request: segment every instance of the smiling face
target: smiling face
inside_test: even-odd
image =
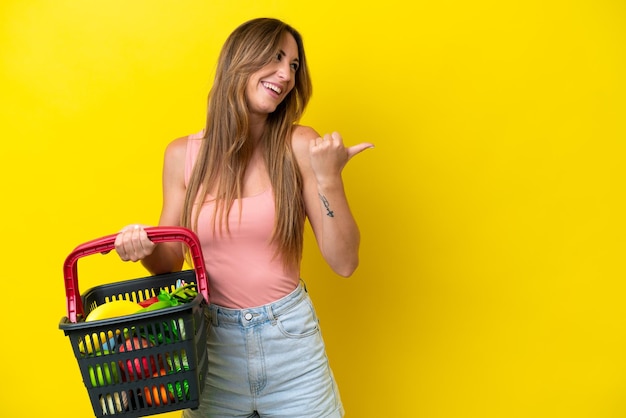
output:
[[[299,65],[299,56],[297,43],[294,38],[290,33],[286,32],[282,37],[274,57],[272,61],[259,70],[253,73],[249,78],[246,87],[246,98],[249,110],[252,115],[258,116],[264,118],[270,113],[274,112],[278,106],[293,89],[296,81],[296,76]]]

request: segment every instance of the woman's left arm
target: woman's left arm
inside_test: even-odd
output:
[[[370,143],[363,143],[345,148],[341,136],[335,132],[322,137],[310,127],[298,126],[293,132],[292,145],[303,179],[303,193],[307,216],[312,228],[322,255],[333,271],[342,276],[348,277],[356,270],[359,261],[358,254],[360,239],[359,229],[349,207],[342,178],[342,171],[346,164],[353,156],[366,149],[374,146]]]

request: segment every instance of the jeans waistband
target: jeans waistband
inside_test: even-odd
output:
[[[302,301],[307,295],[306,286],[302,280],[294,291],[280,299],[269,304],[256,307],[241,309],[228,308],[213,304],[209,305],[210,320],[213,326],[232,324],[237,324],[245,327],[257,325],[266,322],[274,322],[276,318],[284,312],[288,311],[295,305]]]

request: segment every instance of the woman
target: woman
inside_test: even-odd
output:
[[[311,128],[297,124],[311,95],[311,84],[301,36],[295,29],[276,19],[262,18],[245,22],[229,36],[221,51],[215,79],[209,97],[207,122],[203,133],[176,139],[166,147],[163,172],[163,205],[159,225],[181,225],[195,230],[201,241],[210,283],[212,324],[208,339],[209,372],[199,409],[184,411],[184,417],[342,417],[343,409],[326,355],[316,316],[299,274],[305,217],[309,220],[324,259],[338,275],[349,277],[358,265],[359,231],[348,205],[341,176],[342,169],[350,158],[373,145],[368,142],[346,148],[339,133],[320,136]],[[116,240],[116,249],[122,260],[140,261],[153,275],[182,269],[185,254],[177,243],[151,243],[141,225],[130,225],[122,229]]]

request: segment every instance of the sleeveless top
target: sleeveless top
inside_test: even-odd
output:
[[[235,200],[228,218],[230,231],[217,223],[213,229],[213,220],[215,204],[208,197],[201,208],[198,220],[197,234],[201,244],[208,277],[211,303],[229,308],[241,309],[260,306],[276,301],[294,290],[299,282],[299,271],[295,268],[285,268],[281,255],[275,256],[276,245],[270,242],[275,222],[276,215],[273,192],[271,188],[262,193],[242,199],[240,219],[239,201]],[[186,187],[188,186],[193,166],[196,160],[202,140],[196,135],[189,135],[187,143],[184,178]]]

